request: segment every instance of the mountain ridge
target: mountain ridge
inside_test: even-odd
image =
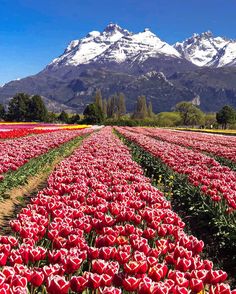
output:
[[[106,98],[116,92],[123,92],[127,97],[127,110],[132,111],[134,107],[136,97],[143,94],[152,102],[154,111],[167,111],[172,109],[176,103],[182,100],[199,101],[201,109],[209,111],[214,111],[224,103],[229,103],[236,107],[236,81],[235,77],[236,67],[236,42],[222,37],[215,37],[210,31],[200,34],[196,34],[182,42],[171,45],[161,39],[148,29],[138,33],[134,33],[122,28],[116,24],[110,23],[102,32],[92,31],[83,38],[71,41],[61,55],[53,60],[38,74],[15,81],[11,81],[0,88],[0,102],[6,103],[17,92],[27,92],[31,94],[40,94],[46,98],[47,104],[70,109],[81,112],[87,104],[91,102],[92,96],[96,88],[100,88]],[[153,75],[154,71],[158,74]],[[205,82],[203,78],[205,74]]]

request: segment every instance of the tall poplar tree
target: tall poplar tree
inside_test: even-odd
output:
[[[148,105],[148,110],[147,108],[148,113],[148,117],[150,117],[150,118],[154,115],[151,101],[150,101]]]
[[[102,109],[105,119],[107,116],[107,100],[105,99],[103,99],[102,104]]]
[[[114,95],[110,97],[109,98],[107,104],[107,117],[110,118],[114,118],[116,114],[116,103],[117,97],[118,96]]]
[[[135,118],[139,119],[143,119],[147,117],[148,113],[147,105],[146,101],[146,97],[144,95],[137,97],[137,103],[136,110],[133,116]]]
[[[103,109],[103,105],[101,104],[103,104],[101,90],[99,89],[97,89],[95,93],[95,104],[101,108],[101,111]]]
[[[125,97],[123,93],[120,93],[118,97],[117,106],[118,118],[126,113],[126,110]]]

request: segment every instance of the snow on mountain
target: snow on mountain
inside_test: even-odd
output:
[[[144,32],[139,33],[127,36],[124,36],[117,41],[113,44],[105,51],[94,59],[95,62],[114,62],[121,63],[127,61],[136,61],[141,62],[145,61],[148,57],[158,57],[161,55],[166,55],[171,56],[176,58],[180,58],[181,56],[177,50],[170,45],[162,41],[153,33],[149,29],[145,29]]]
[[[236,41],[231,41],[227,44],[217,53],[210,64],[209,62],[209,66],[217,67],[232,66],[236,66]]]
[[[162,41],[153,33],[149,29],[145,29],[144,32],[133,34],[115,24],[110,23],[103,32],[94,31],[90,32],[87,36],[79,40],[72,41],[61,56],[53,60],[49,65],[51,67],[55,67],[63,65],[71,65],[76,66],[82,64],[86,64],[92,61],[97,61],[101,62],[112,61],[119,63],[132,59],[140,61],[140,62],[145,60],[149,57],[154,57],[162,55],[166,55],[180,58],[181,56],[177,50],[170,45]]]
[[[231,41],[221,37],[214,37],[212,33],[210,31],[200,34],[194,34],[194,35],[183,42],[182,43],[178,42],[174,45],[174,48],[185,58],[191,62],[198,66],[209,66],[211,63],[214,57],[218,54],[220,50],[226,46],[226,45]]]
[[[79,40],[75,40],[70,43],[62,55],[55,59],[49,64],[48,68],[56,68],[69,65],[76,66],[83,64],[95,63],[104,64],[110,62],[120,64],[127,62],[130,63],[142,63],[146,60],[151,57],[157,58],[162,57],[174,58],[178,61],[179,59],[186,60],[199,67],[206,66],[211,67],[236,66],[236,41],[229,40],[221,37],[214,37],[210,31],[200,34],[196,34],[182,42],[178,42],[172,46],[163,41],[148,29],[146,29],[142,32],[134,34],[122,28],[116,24],[110,23],[103,32],[95,31],[90,32],[87,36]]]
[[[103,32],[93,31],[88,34],[88,35],[80,40],[75,40],[70,43],[63,54],[59,57],[53,60],[49,66],[54,67],[60,65],[72,65],[76,66],[80,64],[86,64],[92,59],[104,52],[112,44],[124,36],[132,34],[126,30],[124,30],[116,24],[109,24]]]

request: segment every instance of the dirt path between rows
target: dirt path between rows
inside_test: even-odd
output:
[[[21,208],[26,206],[30,201],[31,198],[35,196],[38,190],[42,188],[46,185],[46,181],[49,174],[42,173],[34,177],[31,177],[26,185],[15,188],[14,188],[7,194],[11,197],[0,204],[0,228],[1,226],[0,234],[9,232],[10,230],[9,221],[16,216],[16,214],[20,212]]]

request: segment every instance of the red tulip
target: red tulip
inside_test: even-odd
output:
[[[3,283],[2,285],[1,283],[0,294],[9,294],[10,292],[10,288],[9,284]]]
[[[134,274],[138,273],[140,265],[138,262],[134,261],[131,261],[125,264],[124,265],[124,271],[129,274]]]
[[[96,289],[100,287],[102,279],[102,276],[95,273],[93,274],[94,273],[90,273],[89,278],[89,285],[91,288]]]
[[[225,284],[221,283],[223,284],[218,284],[215,286],[211,286],[210,289],[209,293],[212,294],[232,294],[233,290],[232,293],[230,290],[230,286],[226,284]]]
[[[138,288],[140,281],[141,280],[134,277],[129,277],[124,279],[122,284],[123,284],[124,289],[127,291],[134,291]]]
[[[178,258],[176,264],[176,269],[181,270],[179,271],[183,271],[185,272],[189,270],[191,265],[191,261],[185,258]]]
[[[121,264],[127,263],[129,261],[130,257],[130,253],[122,251],[119,251],[117,252],[115,257],[117,261]]]
[[[191,291],[184,287],[176,286],[175,286],[172,291],[173,291],[174,294],[190,294]]]
[[[145,277],[147,278],[142,279],[142,283],[141,281],[139,285],[138,292],[140,294],[149,294],[153,293],[153,283],[152,279]]]
[[[70,281],[70,284],[72,291],[77,292],[83,292],[86,288],[88,285],[88,281],[85,277],[81,276],[73,276]]]
[[[102,274],[101,286],[103,287],[107,286],[107,287],[111,286],[113,279],[113,277],[107,274]]]
[[[4,252],[0,253],[0,266],[5,266],[6,265],[8,256],[4,253],[2,253]]]
[[[197,293],[203,290],[204,286],[203,282],[202,280],[193,278],[193,279],[190,280],[190,284],[189,285],[192,291],[196,293]]]
[[[108,265],[108,263],[101,259],[97,259],[99,260],[93,260],[92,263],[92,268],[93,272],[95,272],[101,275],[101,274],[105,273],[106,269]]]
[[[70,286],[70,283],[65,280],[66,279],[58,275],[54,275],[56,276],[50,276],[47,280],[47,290],[49,294],[67,294],[69,290]]]
[[[43,272],[38,271],[34,271],[32,274],[30,282],[34,287],[38,287],[41,286],[44,280],[44,276]]]
[[[116,288],[112,287],[106,287],[100,292],[103,294],[121,294],[122,293],[121,289]]]
[[[66,273],[70,274],[76,272],[80,267],[83,261],[81,258],[74,256],[68,256],[65,262],[66,262],[65,265],[65,269]]]
[[[27,279],[24,277],[19,276],[21,275],[15,275],[12,279],[11,283],[11,287],[17,287],[19,286],[25,288],[27,285]]]

